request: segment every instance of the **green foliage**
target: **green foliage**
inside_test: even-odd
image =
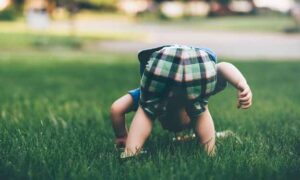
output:
[[[142,22],[146,22],[165,23],[163,24],[185,27],[189,27],[189,29],[200,30],[223,30],[227,31],[264,32],[281,32],[287,27],[291,27],[294,23],[292,18],[288,16],[282,15],[263,15],[241,16],[232,16],[208,18],[191,17],[189,18],[185,17],[180,19],[173,19],[170,21],[164,21],[169,19],[163,15],[159,15],[161,21],[158,21],[156,16],[152,14],[144,14],[137,19]]]
[[[109,5],[110,6],[114,6],[117,1],[118,0],[89,0],[91,3],[99,5],[107,5],[105,6]]]
[[[117,5],[118,0],[75,0],[77,3],[82,4],[89,4],[91,6],[100,8],[105,9],[115,9],[116,7],[116,3]]]
[[[18,15],[16,10],[14,8],[10,7],[10,8],[5,9],[2,11],[0,11],[0,20],[10,21],[15,20]]]
[[[223,5],[227,5],[233,0],[216,0],[214,1],[218,2]]]
[[[202,1],[211,2],[215,2],[213,1],[218,2],[222,4],[226,4],[230,3],[231,0],[204,0]],[[153,0],[156,2],[160,3],[166,1],[171,1],[169,0]],[[175,1],[187,2],[192,1],[194,0],[177,0]]]
[[[19,48],[26,48],[30,47],[37,48],[43,48],[48,49],[60,47],[58,48],[65,48],[78,49],[82,47],[83,43],[82,39],[81,38],[70,36],[65,36],[49,35],[42,33],[31,34],[29,33],[20,34],[6,33],[0,33],[0,47],[5,48],[12,48],[12,47],[16,49]]]
[[[190,142],[179,144],[174,143],[170,140],[172,135],[162,130],[156,121],[152,135],[145,146],[150,153],[143,157],[126,161],[119,161],[118,157],[119,153],[114,150],[113,143],[113,134],[109,118],[109,107],[114,100],[124,94],[130,89],[137,87],[139,82],[138,65],[135,55],[114,55],[101,52],[96,54],[74,51],[35,51],[28,53],[17,52],[11,54],[3,52],[0,57],[0,137],[0,179],[295,179],[300,176],[299,132],[300,126],[300,108],[299,104],[300,94],[299,74],[300,62],[244,62],[234,63],[246,76],[254,94],[254,105],[249,111],[236,110],[235,105],[236,92],[230,87],[224,92],[210,99],[210,110],[215,122],[217,130],[231,129],[239,135],[244,144],[237,144],[234,139],[217,140],[218,152],[216,156],[211,158],[204,153],[196,142]],[[128,118],[132,117],[131,113]]]

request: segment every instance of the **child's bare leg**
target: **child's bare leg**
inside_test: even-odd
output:
[[[135,115],[131,124],[128,136],[126,143],[125,153],[128,154],[134,154],[138,153],[138,149],[139,151],[150,134],[152,129],[152,120],[145,114],[144,110],[140,107],[139,107]]]
[[[206,111],[203,112],[198,118],[196,122],[196,126],[195,129],[200,140],[201,144],[203,144],[205,149],[209,155],[213,155],[215,151],[215,129],[212,117],[211,116],[207,106],[206,107]]]
[[[127,94],[118,99],[112,104],[110,112],[113,129],[116,136],[117,140],[123,138],[126,142],[127,132],[125,121],[125,115],[128,111],[133,105],[133,100],[131,96],[132,95]]]

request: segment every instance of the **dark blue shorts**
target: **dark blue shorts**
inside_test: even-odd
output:
[[[140,88],[136,88],[138,89],[135,89],[128,91],[128,95],[129,94],[132,96],[133,100],[133,107],[129,110],[132,111],[136,111],[138,109],[140,97]]]

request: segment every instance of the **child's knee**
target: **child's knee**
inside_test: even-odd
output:
[[[115,101],[111,106],[110,111],[111,115],[123,115],[127,113],[127,112],[133,108],[134,102],[132,96],[128,94],[125,95]]]
[[[111,105],[110,112],[111,116],[117,116],[122,115],[126,113],[123,109],[122,104],[121,104],[117,101],[116,101]]]

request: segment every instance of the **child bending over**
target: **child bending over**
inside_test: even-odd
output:
[[[215,54],[208,49],[174,45],[172,46],[165,46],[144,51],[139,54],[139,59],[141,63],[141,72],[143,75],[141,82],[141,90],[137,89],[130,92],[113,103],[111,110],[111,116],[114,129],[116,136],[116,146],[122,146],[126,145],[125,157],[136,155],[139,151],[147,138],[150,134],[153,122],[156,118],[160,121],[164,128],[175,132],[192,126],[195,130],[200,142],[204,145],[206,151],[210,154],[214,153],[215,145],[215,131],[213,121],[207,105],[209,96],[216,94],[225,88],[228,80],[238,91],[238,108],[248,109],[252,103],[252,93],[244,77],[236,67],[229,63],[222,62],[217,64]],[[137,108],[137,111],[132,122],[128,136],[125,126],[125,113]]]

